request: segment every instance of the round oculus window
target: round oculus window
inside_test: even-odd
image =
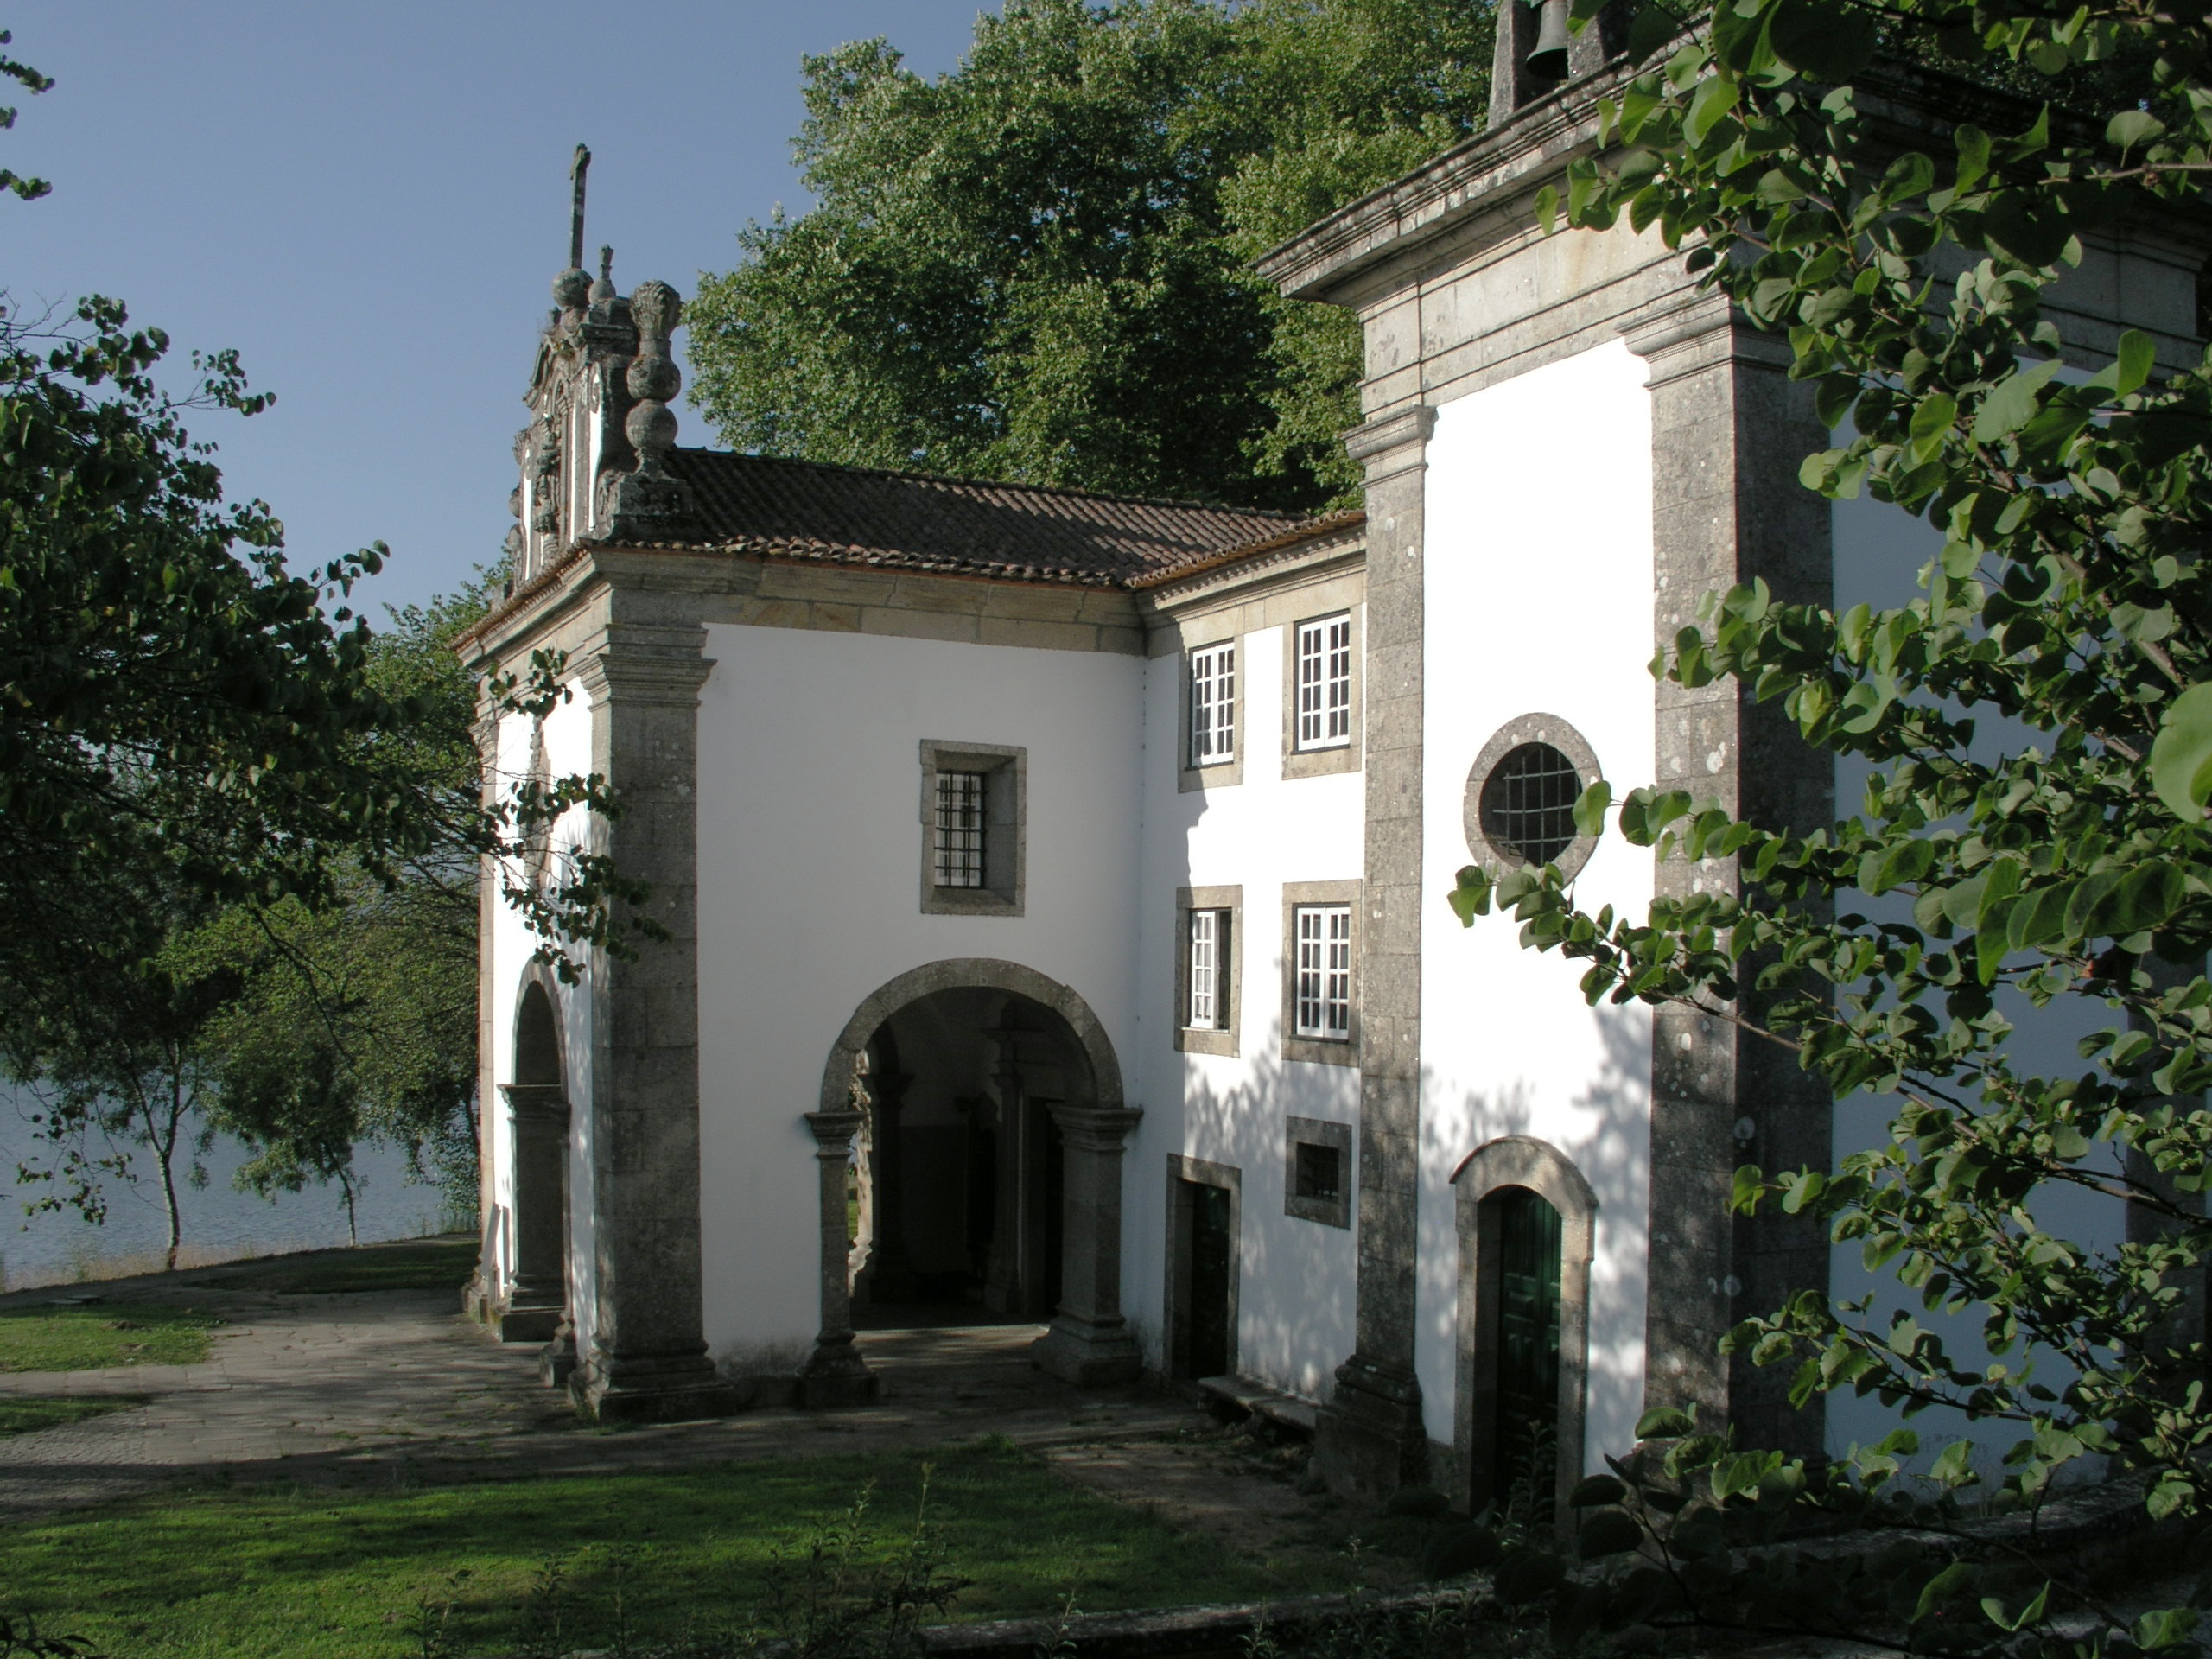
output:
[[[1573,761],[1559,748],[1542,741],[1525,741],[1510,749],[1491,771],[1481,790],[1480,818],[1483,833],[1496,849],[1535,866],[1554,863],[1573,847],[1579,836],[1572,810],[1585,785]]]

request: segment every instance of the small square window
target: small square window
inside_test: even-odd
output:
[[[1340,1122],[1291,1116],[1286,1118],[1285,1213],[1294,1217],[1347,1229],[1351,1222],[1352,1126]]]
[[[1026,750],[1018,747],[924,740],[921,745],[922,784],[921,910],[925,913],[1019,916],[1023,911],[1026,822]]]
[[[1351,1034],[1351,923],[1349,905],[1302,906],[1295,909],[1296,980],[1294,1030],[1299,1037],[1332,1041],[1348,1041]]]
[[[1351,735],[1352,659],[1351,616],[1347,613],[1298,624],[1296,633],[1294,748],[1308,751],[1349,746]]]
[[[1300,1142],[1294,1147],[1296,1160],[1295,1196],[1306,1199],[1334,1203],[1342,1197],[1341,1154],[1338,1147]]]
[[[1190,653],[1189,706],[1190,766],[1199,767],[1229,763],[1235,759],[1236,698],[1236,650],[1233,642],[1201,648]]]

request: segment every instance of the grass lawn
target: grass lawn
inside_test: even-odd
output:
[[[350,1293],[410,1289],[457,1290],[467,1281],[477,1262],[479,1242],[474,1235],[454,1235],[397,1244],[385,1244],[271,1260],[265,1264],[197,1281],[202,1287],[287,1294]]]
[[[423,1651],[416,1630],[424,1598],[453,1604],[446,1633],[455,1652],[512,1651],[524,1626],[533,1576],[549,1557],[564,1558],[577,1605],[563,1628],[570,1646],[592,1647],[606,1638],[611,1539],[635,1552],[623,1594],[635,1637],[676,1634],[688,1620],[742,1619],[778,1551],[802,1551],[815,1529],[845,1510],[865,1481],[877,1481],[870,1514],[880,1550],[894,1547],[913,1519],[920,1459],[847,1455],[652,1472],[357,1493],[289,1488],[210,1489],[0,1529],[0,1585],[10,1609],[34,1612],[47,1630],[82,1634],[128,1659],[398,1656]],[[1340,1588],[1338,1568],[1276,1568],[1237,1559],[1218,1544],[1072,1485],[1002,1440],[938,1450],[929,1503],[947,1569],[976,1580],[953,1606],[955,1618],[1057,1612],[1071,1587],[1085,1611]]]
[[[81,1397],[0,1395],[0,1438],[53,1427],[118,1411],[131,1409],[148,1403],[149,1396],[134,1395]]]
[[[93,1370],[134,1363],[193,1364],[207,1358],[211,1330],[221,1322],[210,1315],[173,1306],[101,1304],[79,1307],[27,1307],[0,1313],[0,1372]]]

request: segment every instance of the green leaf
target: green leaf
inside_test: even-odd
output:
[[[2149,1610],[2134,1621],[2133,1634],[2137,1646],[2149,1651],[2176,1646],[2188,1640],[2198,1623],[2198,1612],[2191,1607],[2181,1606]]]
[[[1477,865],[1464,866],[1457,874],[1457,885],[1446,899],[1464,926],[1471,926],[1477,917],[1488,914],[1491,910],[1493,884],[1488,873]]]
[[[1585,789],[1578,798],[1573,806],[1573,817],[1579,834],[1595,840],[1604,835],[1605,816],[1612,799],[1610,785],[1600,778]]]
[[[1657,1439],[1673,1439],[1688,1435],[1694,1432],[1694,1421],[1686,1413],[1672,1408],[1656,1408],[1644,1413],[1636,1424],[1635,1437],[1637,1440]]]
[[[2048,268],[2057,262],[2073,232],[2063,207],[2055,197],[2029,188],[2012,188],[1995,192],[1981,221],[1984,234],[2005,253],[2030,267]]]
[[[2212,683],[2190,686],[2168,705],[2151,749],[2149,771],[2152,787],[2166,807],[2186,823],[2202,823],[2207,801],[2212,801]]]
[[[2107,123],[2105,136],[2107,141],[2124,152],[2162,135],[2166,130],[2165,124],[2146,111],[2128,108],[2114,114]]]
[[[1980,402],[1971,430],[1976,442],[1990,443],[2020,429],[2037,413],[2042,389],[2063,365],[2054,358],[2014,372],[1999,381]]]
[[[1580,1508],[1596,1507],[1620,1503],[1627,1496],[1627,1487],[1613,1475],[1588,1475],[1579,1482],[1570,1496],[1570,1507]]]
[[[1925,1619],[1946,1601],[1970,1589],[1975,1578],[1975,1569],[1965,1562],[1953,1562],[1923,1586],[1911,1617],[1911,1622],[1917,1624]]]
[[[1738,84],[1732,78],[1715,74],[1702,80],[1692,96],[1684,119],[1684,132],[1693,144],[1701,143],[1717,124],[1735,109],[1739,97]]]
[[[1780,0],[1770,23],[1766,38],[1777,55],[1812,79],[1834,85],[1848,81],[1870,62],[1878,43],[1873,19],[1857,7],[1831,0]]]
[[[1577,1553],[1583,1560],[1592,1560],[1637,1550],[1643,1541],[1643,1530],[1631,1516],[1618,1509],[1605,1508],[1588,1516],[1577,1532]]]
[[[1548,1551],[1524,1545],[1508,1552],[1499,1563],[1493,1576],[1493,1589],[1499,1600],[1510,1605],[1522,1605],[1541,1599],[1566,1579],[1567,1563]]]
[[[1915,410],[1910,425],[1911,452],[1916,461],[1925,461],[1939,450],[1956,416],[1956,402],[1950,395],[1938,392],[1925,397]]]

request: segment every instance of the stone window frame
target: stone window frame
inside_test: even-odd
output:
[[[1543,742],[1564,753],[1573,766],[1585,790],[1604,774],[1593,749],[1580,732],[1563,718],[1548,713],[1535,712],[1521,715],[1502,725],[1483,747],[1469,772],[1463,798],[1463,823],[1467,845],[1476,862],[1494,879],[1526,867],[1527,860],[1490,840],[1482,825],[1482,795],[1491,775],[1510,753],[1527,743]],[[1554,862],[1566,880],[1572,880],[1585,867],[1596,849],[1597,840],[1578,830],[1574,839]]]
[[[1285,882],[1281,899],[1282,995],[1281,1012],[1282,1054],[1285,1060],[1357,1067],[1360,1065],[1361,1002],[1364,926],[1362,880]],[[1347,1037],[1343,1039],[1302,1037],[1296,1033],[1296,912],[1300,908],[1318,906],[1347,906],[1351,920],[1351,992]]]
[[[1363,762],[1363,689],[1364,604],[1356,602],[1295,618],[1284,626],[1283,716],[1281,777],[1287,780],[1361,771]],[[1300,749],[1297,741],[1297,645],[1300,627],[1340,616],[1349,618],[1351,635],[1351,728],[1348,741],[1331,747]]]
[[[1493,1496],[1487,1488],[1488,1452],[1496,1437],[1495,1385],[1484,1383],[1484,1347],[1496,1342],[1500,1247],[1497,1206],[1486,1201],[1513,1187],[1535,1192],[1559,1213],[1561,1224],[1560,1311],[1554,1517],[1563,1534],[1574,1523],[1571,1497],[1583,1473],[1589,1365],[1590,1281],[1599,1202],[1586,1176],[1563,1151],[1535,1137],[1512,1135],[1488,1141],[1468,1154],[1451,1176],[1459,1252],[1456,1318],[1454,1454],[1467,1486],[1465,1495],[1477,1510]]]
[[[1351,1225],[1351,1196],[1356,1184],[1353,1126],[1348,1123],[1286,1115],[1284,1198],[1286,1216],[1346,1230]],[[1339,1159],[1339,1191],[1335,1199],[1303,1197],[1298,1193],[1298,1154],[1300,1145],[1326,1147],[1338,1152]]]
[[[1177,888],[1176,895],[1174,1004],[1171,1021],[1174,1048],[1179,1052],[1238,1057],[1241,1045],[1241,1002],[1244,983],[1243,963],[1245,950],[1243,924],[1241,885]],[[1227,1025],[1210,1029],[1187,1026],[1190,986],[1189,918],[1192,911],[1227,911],[1230,917],[1229,947],[1220,976],[1227,980],[1227,988],[1217,991],[1217,1001],[1226,1004]]]
[[[1027,750],[1024,747],[925,738],[919,742],[920,908],[924,914],[1018,917],[1024,914],[1026,897]],[[934,822],[938,773],[941,771],[979,772],[986,778],[985,865],[982,887],[942,887],[934,881]]]
[[[1177,1183],[1218,1187],[1229,1192],[1230,1243],[1227,1303],[1229,1376],[1239,1375],[1242,1236],[1242,1171],[1236,1166],[1181,1154],[1166,1154],[1167,1175],[1162,1320],[1166,1348],[1166,1376],[1179,1379],[1188,1368],[1190,1294],[1187,1278],[1187,1243],[1182,1234],[1186,1224]]]
[[[1246,751],[1249,652],[1244,633],[1234,631],[1184,644],[1179,652],[1177,673],[1179,793],[1242,784]],[[1230,646],[1237,688],[1231,723],[1232,754],[1228,760],[1198,765],[1192,764],[1192,660],[1197,652]]]

